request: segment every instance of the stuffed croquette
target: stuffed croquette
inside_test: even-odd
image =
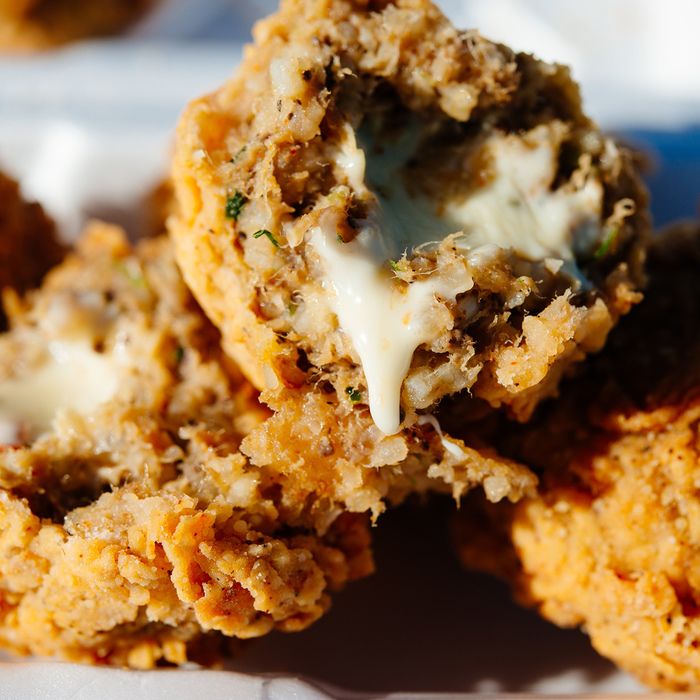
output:
[[[65,262],[48,275],[42,288],[26,296],[12,295],[8,306],[12,330],[0,338],[0,646],[21,653],[56,655],[79,661],[140,667],[212,660],[228,638],[256,637],[274,629],[293,631],[307,627],[328,608],[330,591],[373,570],[367,525],[362,516],[336,513],[326,519],[323,534],[300,512],[287,519],[283,483],[248,462],[238,449],[244,435],[267,418],[255,391],[221,355],[218,332],[206,320],[181,280],[167,238],[156,238],[131,249],[119,228],[94,224]]]
[[[561,626],[583,626],[598,651],[655,688],[700,691],[700,496],[700,226],[680,226],[656,240],[650,252],[650,285],[645,299],[612,334],[607,349],[576,382],[564,388],[562,398],[547,406],[530,427],[502,432],[499,444],[511,456],[531,466],[541,477],[540,493],[510,508],[476,507],[464,509],[459,537],[460,549],[466,564],[502,575],[512,582],[518,598]]]
[[[223,334],[225,347],[272,407],[321,387],[333,427],[351,411],[370,411],[371,421],[384,436],[410,429],[444,397],[462,391],[525,420],[540,398],[552,394],[567,367],[603,345],[608,332],[637,299],[647,228],[646,197],[626,151],[604,136],[583,113],[578,90],[565,67],[549,65],[482,38],[476,31],[457,31],[429,0],[283,0],[279,13],[256,25],[255,39],[235,77],[215,93],[190,104],[179,125],[173,174],[179,209],[171,224],[179,263],[194,294]]]

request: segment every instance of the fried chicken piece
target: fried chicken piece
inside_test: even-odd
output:
[[[120,229],[94,223],[63,264],[48,275],[42,288],[23,298],[14,293],[9,306],[12,330],[0,336],[0,591],[0,645],[19,653],[55,655],[78,661],[145,668],[194,660],[211,661],[230,638],[257,637],[273,629],[292,631],[304,629],[327,610],[331,591],[373,571],[367,522],[361,515],[334,513],[322,533],[300,513],[291,524],[284,512],[285,485],[269,472],[251,465],[238,449],[244,436],[268,416],[257,400],[257,393],[221,353],[219,336],[201,312],[182,281],[166,237],[150,239],[131,249]]]
[[[38,203],[26,202],[22,197],[17,183],[0,172],[0,293],[4,289],[10,287],[22,292],[38,286],[47,270],[58,263],[65,253],[65,248],[58,242],[54,224]],[[0,304],[0,332],[6,328],[6,317]]]
[[[89,37],[115,34],[125,29],[141,17],[156,4],[157,0],[0,0],[0,52],[24,52],[44,49]]]
[[[517,430],[502,430],[499,444],[506,454],[531,466],[542,477],[539,495],[508,508],[476,506],[464,510],[459,528],[459,547],[466,565],[500,574],[512,582],[518,598],[560,626],[583,626],[598,651],[655,688],[700,692],[700,496],[700,225],[681,225],[656,239],[650,253],[650,285],[643,303],[612,333],[608,347],[580,379],[565,387],[562,398],[547,406],[532,424]]]
[[[171,220],[176,253],[188,284],[223,336],[226,349],[271,404],[322,383],[342,426],[350,412],[366,405],[381,432],[391,435],[411,426],[444,397],[465,390],[526,420],[539,398],[552,394],[565,368],[602,346],[608,331],[636,300],[647,227],[646,196],[627,153],[603,135],[583,113],[577,87],[564,67],[552,66],[493,43],[473,31],[459,32],[429,0],[283,0],[279,13],[256,25],[255,40],[235,77],[216,92],[192,103],[180,122],[173,173],[180,214]]]

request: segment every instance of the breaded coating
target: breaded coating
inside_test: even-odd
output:
[[[0,0],[0,52],[24,52],[40,50],[90,37],[115,34],[125,29],[152,8],[158,0]]]
[[[0,293],[7,287],[23,292],[39,285],[45,273],[60,261],[66,251],[56,237],[55,226],[38,203],[26,202],[22,197],[17,183],[0,172]],[[0,331],[6,328],[6,317],[0,304]]]
[[[474,31],[457,31],[429,0],[283,0],[279,13],[260,23],[238,74],[216,92],[190,104],[179,125],[173,175],[180,212],[171,221],[176,253],[189,286],[224,337],[225,347],[272,407],[320,388],[337,416],[331,426],[346,425],[349,413],[370,409],[375,424],[388,435],[410,429],[444,397],[464,391],[525,421],[541,397],[553,394],[566,368],[602,346],[609,331],[637,299],[647,228],[646,196],[627,153],[601,134],[582,111],[578,90],[565,67],[548,65],[486,40]]]
[[[308,390],[294,399],[273,404],[273,416],[252,429],[242,442],[241,450],[255,464],[274,474],[276,479],[286,484],[283,500],[289,518],[294,511],[312,517],[318,528],[342,511],[371,512],[374,520],[383,512],[388,504],[398,504],[411,494],[447,493],[458,499],[468,490],[481,486],[488,499],[495,502],[505,499],[516,501],[535,490],[536,478],[529,469],[495,454],[489,446],[475,440],[465,441],[452,438],[442,431],[437,420],[433,416],[426,417],[410,429],[393,436],[383,436],[369,418],[367,411],[348,410],[339,421],[336,407],[323,391]]]
[[[565,387],[562,398],[548,406],[531,425],[515,431],[501,431],[500,447],[510,456],[532,466],[541,477],[540,494],[509,508],[477,506],[465,509],[459,529],[459,548],[467,565],[496,573],[512,581],[517,597],[560,626],[583,626],[595,648],[652,687],[700,692],[700,378],[700,226],[681,225],[657,238],[650,253],[650,285],[643,303],[611,334],[609,346],[580,379]]]
[[[10,303],[12,330],[0,338],[0,645],[16,652],[59,656],[78,661],[146,668],[194,660],[213,661],[231,638],[253,638],[274,629],[293,631],[305,628],[327,610],[330,592],[373,570],[367,521],[362,516],[336,513],[319,534],[311,519],[298,512],[293,523],[286,519],[283,505],[285,486],[264,470],[253,466],[238,450],[243,437],[269,414],[257,401],[257,393],[221,353],[219,336],[201,312],[182,281],[166,237],[147,240],[132,250],[120,229],[94,223],[64,263],[48,275],[42,288]]]

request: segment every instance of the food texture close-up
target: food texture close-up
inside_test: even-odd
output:
[[[700,692],[700,499],[700,223],[700,52],[695,36],[700,7],[688,0],[338,0],[0,0],[0,697],[127,700],[179,697],[316,698],[452,697],[643,694],[652,690]]]
[[[475,459],[443,433],[431,411],[446,397],[468,393],[475,401],[463,414],[500,408],[525,421],[541,398],[553,394],[565,370],[602,346],[611,327],[639,298],[648,225],[645,194],[628,151],[603,135],[583,113],[578,89],[565,68],[547,64],[484,39],[475,31],[459,32],[431,2],[368,3],[286,0],[278,13],[256,26],[255,39],[235,77],[216,92],[189,105],[178,126],[173,171],[177,211],[170,224],[180,266],[197,299],[222,334],[225,349],[259,390],[274,416],[248,438],[245,448],[255,463],[297,470],[299,480],[339,482],[352,467],[417,472],[416,460],[428,474],[447,474],[457,497],[473,483],[460,462]],[[379,511],[378,490],[363,489],[358,475],[349,494],[341,483],[336,490],[341,507]],[[514,500],[524,490],[499,476],[488,496]]]
[[[491,511],[482,504],[465,508],[458,525],[458,544],[466,564],[501,575],[512,582],[517,598],[561,626],[583,625],[595,648],[654,687],[696,691],[700,690],[700,629],[697,612],[700,601],[698,538],[700,455],[700,225],[686,223],[659,234],[650,253],[650,281],[644,301],[615,330],[605,351],[530,425],[503,436],[503,451],[531,466],[541,478],[537,496],[509,509]]]
[[[301,630],[326,611],[329,591],[372,571],[368,524],[359,516],[338,517],[320,537],[310,525],[289,527],[279,495],[284,486],[248,463],[238,450],[242,437],[266,416],[253,390],[220,353],[217,332],[206,320],[182,282],[166,237],[150,239],[132,249],[120,229],[94,222],[78,242],[76,251],[48,275],[42,288],[23,297],[7,295],[11,330],[0,337],[0,430],[5,448],[0,455],[0,593],[3,603],[0,621],[0,643],[14,650],[91,662],[147,668],[159,663],[180,664],[199,655],[215,660],[225,637],[252,638],[276,629]]]
[[[525,419],[539,398],[552,392],[565,367],[602,345],[608,330],[634,302],[642,280],[643,250],[647,234],[646,199],[628,152],[603,135],[583,113],[578,89],[565,68],[549,65],[491,42],[474,32],[458,32],[430,1],[382,3],[380,11],[359,1],[284,0],[280,12],[261,23],[238,74],[219,91],[190,105],[179,125],[173,174],[179,209],[172,228],[180,264],[198,299],[223,334],[226,349],[271,403],[324,383],[340,422],[353,404],[367,407],[380,433],[393,435],[449,395],[463,391]]]

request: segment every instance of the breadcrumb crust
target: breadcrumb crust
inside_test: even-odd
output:
[[[473,31],[460,32],[427,0],[373,3],[345,0],[284,0],[278,13],[260,23],[239,72],[216,92],[190,104],[179,124],[173,174],[179,213],[169,221],[177,256],[189,286],[223,336],[225,347],[271,406],[320,383],[333,388],[326,396],[343,416],[347,387],[367,389],[358,356],[332,316],[314,302],[325,293],[305,232],[325,215],[348,221],[343,240],[353,237],[352,212],[363,204],[354,186],[338,168],[336,156],[348,127],[356,128],[367,111],[386,108],[399,125],[411,112],[435,120],[436,128],[459,130],[465,123],[477,131],[491,121],[514,133],[559,120],[567,134],[566,149],[573,149],[573,174],[563,167],[558,177],[571,179],[569,186],[590,176],[602,179],[605,192],[602,226],[616,227],[615,250],[604,260],[592,259],[585,264],[593,286],[589,293],[572,293],[572,282],[504,250],[473,271],[474,289],[469,301],[480,310],[474,316],[445,301],[443,333],[416,352],[400,397],[406,427],[448,395],[468,391],[525,421],[541,398],[552,395],[566,369],[603,345],[608,332],[638,299],[647,227],[646,197],[628,154],[603,138],[583,113],[577,88],[563,67],[551,66],[493,43]],[[413,272],[437,262],[424,252],[407,260]],[[436,255],[446,265],[455,254],[446,242]],[[617,203],[628,202],[628,213],[620,217]],[[267,230],[272,238],[251,234]]]
[[[31,374],[33,356],[39,364],[48,343],[67,334],[90,334],[97,353],[120,356],[118,393],[86,416],[71,410],[57,412],[50,430],[35,439],[0,447],[0,645],[19,653],[58,656],[84,662],[146,668],[195,660],[211,663],[226,646],[226,639],[256,637],[275,629],[294,631],[304,629],[328,609],[331,591],[373,571],[367,520],[363,516],[337,513],[319,536],[311,519],[298,512],[294,524],[285,519],[280,495],[285,485],[250,463],[238,450],[243,436],[267,417],[253,390],[220,353],[218,336],[183,285],[166,238],[148,240],[132,250],[120,229],[94,223],[64,263],[49,274],[43,288],[15,301],[11,317],[12,331],[0,336],[0,376],[4,379]]]
[[[650,284],[645,300],[612,334],[608,348],[590,366],[581,379],[564,388],[561,399],[546,408],[533,424],[504,437],[501,445],[509,455],[529,465],[542,477],[539,494],[512,507],[486,508],[479,504],[465,510],[458,528],[458,545],[465,564],[509,578],[520,602],[537,607],[543,616],[562,626],[582,626],[598,651],[655,688],[700,691],[700,588],[698,471],[700,466],[700,284],[700,226],[679,225],[656,239],[650,255]]]

